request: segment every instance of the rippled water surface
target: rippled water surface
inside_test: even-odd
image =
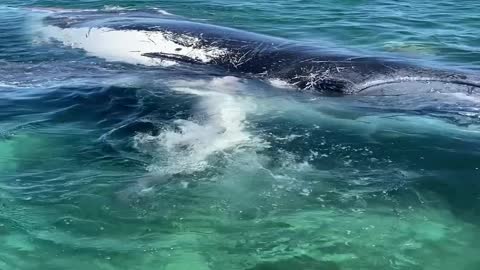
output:
[[[0,5],[0,269],[160,269],[175,270],[370,269],[480,270],[480,96],[466,93],[427,93],[380,97],[324,97],[276,87],[261,81],[238,77],[205,67],[182,65],[152,67],[105,60],[40,37],[41,15],[30,7],[143,10],[174,14],[193,20],[293,39],[331,49],[376,55],[393,55],[431,63],[440,67],[459,67],[474,70],[480,70],[480,4],[476,1],[361,1],[236,1],[74,1],[53,0],[23,1],[5,0]]]

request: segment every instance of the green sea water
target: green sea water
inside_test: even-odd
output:
[[[414,94],[398,97],[323,97],[273,87],[262,82],[191,67],[160,68],[107,61],[38,37],[38,16],[32,7],[93,10],[147,10],[178,15],[187,19],[282,37],[330,49],[375,55],[393,55],[442,67],[457,67],[480,70],[480,3],[476,1],[375,1],[353,0],[339,1],[283,0],[267,1],[104,1],[90,0],[74,1],[52,0],[25,1],[5,0],[0,3],[0,270],[21,269],[63,269],[270,270],[405,269],[424,270],[480,270],[480,97],[463,93]]]

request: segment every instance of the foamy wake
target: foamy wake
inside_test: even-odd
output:
[[[99,11],[135,11],[135,9],[130,7],[125,7],[114,5],[104,5],[104,7],[100,9],[71,9],[63,8],[41,7],[35,7],[29,8],[30,10],[38,12],[44,12],[53,13],[58,12],[65,13],[72,12],[87,11],[85,12],[92,11],[94,12]],[[151,8],[156,12],[163,15],[170,16],[175,16],[175,15],[165,10],[155,7]],[[0,6],[2,8],[8,8],[6,7]]]
[[[78,28],[61,28],[54,26],[49,25],[41,27],[39,32],[44,41],[53,40],[60,41],[66,46],[85,50],[90,55],[102,58],[108,61],[115,61],[152,66],[160,65],[167,66],[177,63],[174,61],[144,56],[145,53],[158,53],[169,54],[188,58],[194,61],[206,63],[226,53],[225,49],[213,46],[209,47],[202,47],[198,46],[200,39],[186,35],[180,36],[169,32],[155,31],[127,30],[116,30],[108,28],[90,28],[86,27]]]
[[[109,11],[133,11],[136,10],[130,7],[125,7],[114,5],[105,5],[102,10]],[[155,8],[151,8],[156,12],[163,15],[170,16],[174,16],[174,14],[162,9],[154,7]]]
[[[249,113],[253,113],[257,108],[250,98],[236,96],[231,94],[242,85],[239,79],[234,77],[224,77],[209,81],[179,82],[173,83],[172,88],[176,91],[201,97],[198,107],[198,116],[194,119],[180,119],[175,121],[176,129],[169,129],[156,136],[140,134],[135,137],[135,144],[138,149],[152,153],[152,149],[159,157],[159,162],[148,167],[150,171],[168,175],[178,173],[191,173],[204,170],[209,167],[209,159],[220,154],[228,154],[250,148],[264,147],[262,140],[249,133],[246,127],[248,123],[246,118]]]

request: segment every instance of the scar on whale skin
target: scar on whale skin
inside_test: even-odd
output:
[[[418,65],[399,59],[391,58],[364,57],[326,52],[317,47],[274,37],[223,27],[188,21],[173,16],[163,16],[157,13],[134,11],[70,11],[68,12],[53,12],[44,19],[45,26],[42,32],[48,38],[57,40],[66,45],[85,50],[89,54],[109,60],[148,65],[173,65],[179,63],[219,66],[229,72],[251,76],[269,81],[281,81],[300,90],[328,94],[384,95],[398,93],[434,92],[460,92],[477,95],[480,91],[480,77],[472,71],[438,69],[427,66]]]

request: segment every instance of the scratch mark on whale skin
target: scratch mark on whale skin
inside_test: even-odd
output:
[[[144,13],[123,11],[119,12],[111,11],[107,12],[91,11],[89,12],[54,12],[45,21],[47,25],[44,32],[50,38],[59,40],[68,46],[82,49],[93,55],[115,61],[124,61],[136,64],[157,65],[184,63],[217,65],[229,71],[254,75],[261,79],[279,79],[305,91],[332,92],[344,94],[354,94],[395,83],[410,82],[438,82],[459,85],[462,90],[468,85],[467,93],[474,93],[476,88],[480,88],[480,78],[460,71],[437,70],[432,68],[407,63],[398,59],[387,59],[349,55],[325,53],[319,48],[282,39],[228,28],[169,18]]]

